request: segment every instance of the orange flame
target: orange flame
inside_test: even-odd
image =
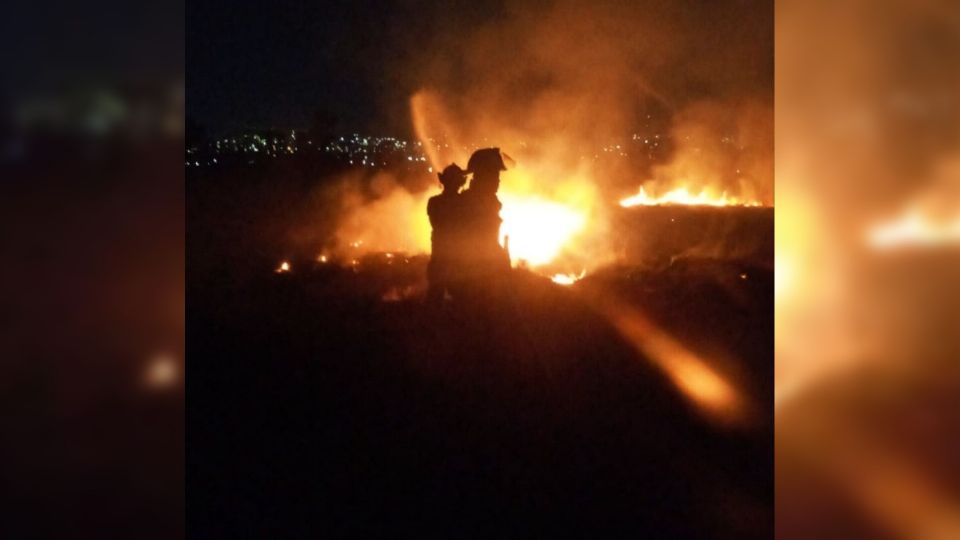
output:
[[[952,220],[937,220],[918,211],[912,211],[895,221],[875,227],[869,234],[869,242],[876,249],[886,249],[904,246],[914,246],[929,247],[949,245],[960,245],[960,215]]]
[[[759,201],[742,199],[737,197],[728,196],[726,190],[718,195],[706,188],[696,193],[692,192],[686,187],[679,187],[658,196],[650,196],[642,186],[637,194],[623,199],[619,203],[622,207],[672,205],[715,206],[745,206],[758,207],[763,205]]]
[[[509,236],[512,262],[516,263],[522,260],[534,267],[549,263],[559,254],[572,237],[586,226],[587,220],[585,212],[572,206],[534,196],[521,196],[511,193],[504,193],[501,197],[503,204],[501,215],[503,222],[501,226],[501,237]]]
[[[536,159],[521,159],[510,165],[510,169],[503,173],[498,195],[502,203],[500,238],[502,244],[508,236],[511,260],[514,265],[522,263],[532,268],[541,267],[552,262],[566,250],[574,249],[578,239],[593,221],[596,200],[595,187],[586,171],[558,171],[550,166],[554,161],[547,156]],[[429,92],[419,92],[411,97],[410,104],[414,130],[433,170],[440,170],[452,161],[464,164],[472,151],[476,149],[465,144],[451,134],[448,126],[455,126],[439,100]],[[426,224],[422,206],[410,209],[418,214],[411,219]],[[447,142],[441,148],[432,137],[442,131]],[[420,230],[428,246],[429,223]],[[507,142],[516,138],[504,132],[499,140]]]
[[[581,274],[567,274],[559,273],[552,276],[551,279],[554,283],[561,285],[568,286],[574,284],[585,276],[585,271],[581,271]]]

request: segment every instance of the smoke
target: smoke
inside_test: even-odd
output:
[[[767,161],[750,181],[758,191],[772,191],[772,149],[770,113],[772,106],[772,6],[715,6],[690,9],[676,3],[555,2],[509,6],[503,17],[476,28],[458,29],[453,36],[436,38],[437,54],[424,50],[425,60],[409,70],[421,90],[412,101],[417,137],[445,138],[450,144],[431,158],[444,162],[463,160],[475,144],[500,146],[521,163],[548,163],[554,170],[580,171],[602,147],[623,142],[652,121],[677,122],[682,137],[697,129],[706,139],[698,142],[701,158],[723,138],[743,128],[766,137],[753,149],[755,158]],[[593,181],[605,187],[635,186],[637,168],[646,165],[641,159],[630,159],[595,170]],[[762,110],[768,117],[755,127],[736,117],[747,114],[752,122]],[[686,161],[687,146],[678,147],[678,158]]]
[[[342,218],[336,233],[336,246],[341,255],[351,249],[355,252],[369,251],[419,253],[430,251],[430,226],[426,214],[426,200],[431,193],[427,191],[413,191],[406,188],[392,173],[378,172],[368,178],[357,172],[344,178],[339,186],[341,197],[340,211]]]
[[[645,187],[646,191],[656,195],[658,189],[686,186],[695,192],[706,190],[735,196],[741,200],[758,201],[770,206],[773,202],[773,112],[771,106],[754,101],[732,102],[705,101],[692,104],[675,116],[671,130],[672,139],[676,145],[674,156],[668,163],[653,167],[652,177]]]
[[[772,5],[724,4],[585,2],[564,1],[509,3],[495,16],[468,24],[439,24],[430,35],[402,45],[404,64],[386,67],[398,87],[413,89],[409,97],[410,124],[436,171],[453,161],[463,166],[473,149],[496,145],[512,158],[502,183],[501,199],[535,197],[576,209],[589,223],[566,248],[569,256],[597,262],[610,253],[607,215],[621,197],[635,192],[646,181],[665,188],[684,183],[772,203]],[[359,206],[344,222],[341,236],[377,236],[412,225],[406,211],[421,211],[427,194],[386,191],[370,205]],[[674,141],[659,162],[640,149],[634,135],[642,131]],[[384,217],[398,217],[388,225]]]

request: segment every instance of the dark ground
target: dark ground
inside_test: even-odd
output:
[[[421,280],[425,260],[368,259],[357,269],[295,263],[291,274],[272,273],[278,257],[237,257],[258,219],[242,205],[214,205],[211,195],[222,190],[188,182],[187,343],[188,352],[187,517],[189,530],[197,537],[543,537],[761,538],[773,533],[773,391],[773,271],[754,263],[700,259],[649,268],[636,265],[598,271],[570,289],[533,274],[517,271],[509,301],[498,303],[493,317],[479,318],[452,310],[429,310],[414,296],[384,302],[384,294]],[[689,405],[655,367],[580,299],[582,287],[599,288],[638,307],[692,349],[733,359],[729,373],[759,412],[748,424],[735,427],[714,425]]]
[[[7,255],[0,282],[0,398],[2,402],[0,458],[5,465],[0,472],[4,509],[0,535],[6,538],[178,538],[184,531],[184,397],[179,377],[184,345],[184,197],[182,141],[146,138],[135,141],[57,136],[23,136],[26,153],[18,159],[0,162],[0,253]],[[161,389],[144,385],[144,370],[159,350],[175,358],[176,383]]]

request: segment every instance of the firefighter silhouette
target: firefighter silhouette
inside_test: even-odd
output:
[[[457,164],[451,164],[438,174],[439,180],[443,188],[442,192],[428,200],[427,211],[432,229],[431,236],[431,256],[427,271],[429,285],[428,301],[432,303],[442,302],[448,293],[452,294],[451,285],[460,271],[461,233],[463,216],[462,197],[458,192],[466,184],[466,174]]]
[[[500,184],[500,173],[507,169],[499,148],[485,148],[475,151],[469,159],[466,171],[452,163],[438,175],[444,191],[429,200],[427,209],[432,228],[432,254],[428,269],[429,289],[427,299],[431,302],[442,302],[448,293],[454,300],[475,305],[481,304],[484,297],[496,296],[502,279],[510,269],[509,252],[499,244],[502,204],[496,195]],[[472,174],[469,188],[460,194],[459,189],[465,184],[467,172]]]
[[[500,214],[502,204],[497,195],[500,183],[500,172],[506,170],[499,148],[486,148],[475,151],[469,160],[467,170],[472,176],[469,187],[462,195],[461,269],[458,284],[465,302],[481,309],[486,304],[495,303],[502,292],[505,277],[511,268],[507,251],[498,243],[502,221]]]

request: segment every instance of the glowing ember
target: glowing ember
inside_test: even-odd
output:
[[[622,207],[672,205],[713,206],[746,206],[757,207],[763,205],[758,201],[746,200],[730,196],[724,191],[718,195],[706,188],[697,193],[692,192],[686,187],[676,188],[661,195],[656,196],[648,195],[642,186],[636,195],[622,199],[619,203]]]
[[[290,264],[286,261],[282,261],[278,268],[274,271],[277,273],[285,273],[290,271]]]
[[[501,215],[503,222],[501,228],[501,242],[505,236],[509,236],[509,246],[512,262],[524,261],[531,266],[538,266],[551,262],[574,236],[583,229],[587,222],[586,213],[569,206],[535,196],[520,197],[505,193],[501,195],[503,204]]]
[[[562,274],[558,273],[551,277],[552,281],[557,284],[567,286],[571,285],[583,278],[585,274],[585,271],[581,271],[580,275],[572,274]]]
[[[317,261],[321,263],[325,263],[328,262],[328,257],[325,255],[320,255],[317,257]]]
[[[869,235],[869,241],[872,246],[879,249],[885,249],[903,246],[913,246],[930,247],[946,245],[960,245],[960,216],[951,221],[938,221],[926,216],[919,212],[911,212],[895,222],[874,228]]]

